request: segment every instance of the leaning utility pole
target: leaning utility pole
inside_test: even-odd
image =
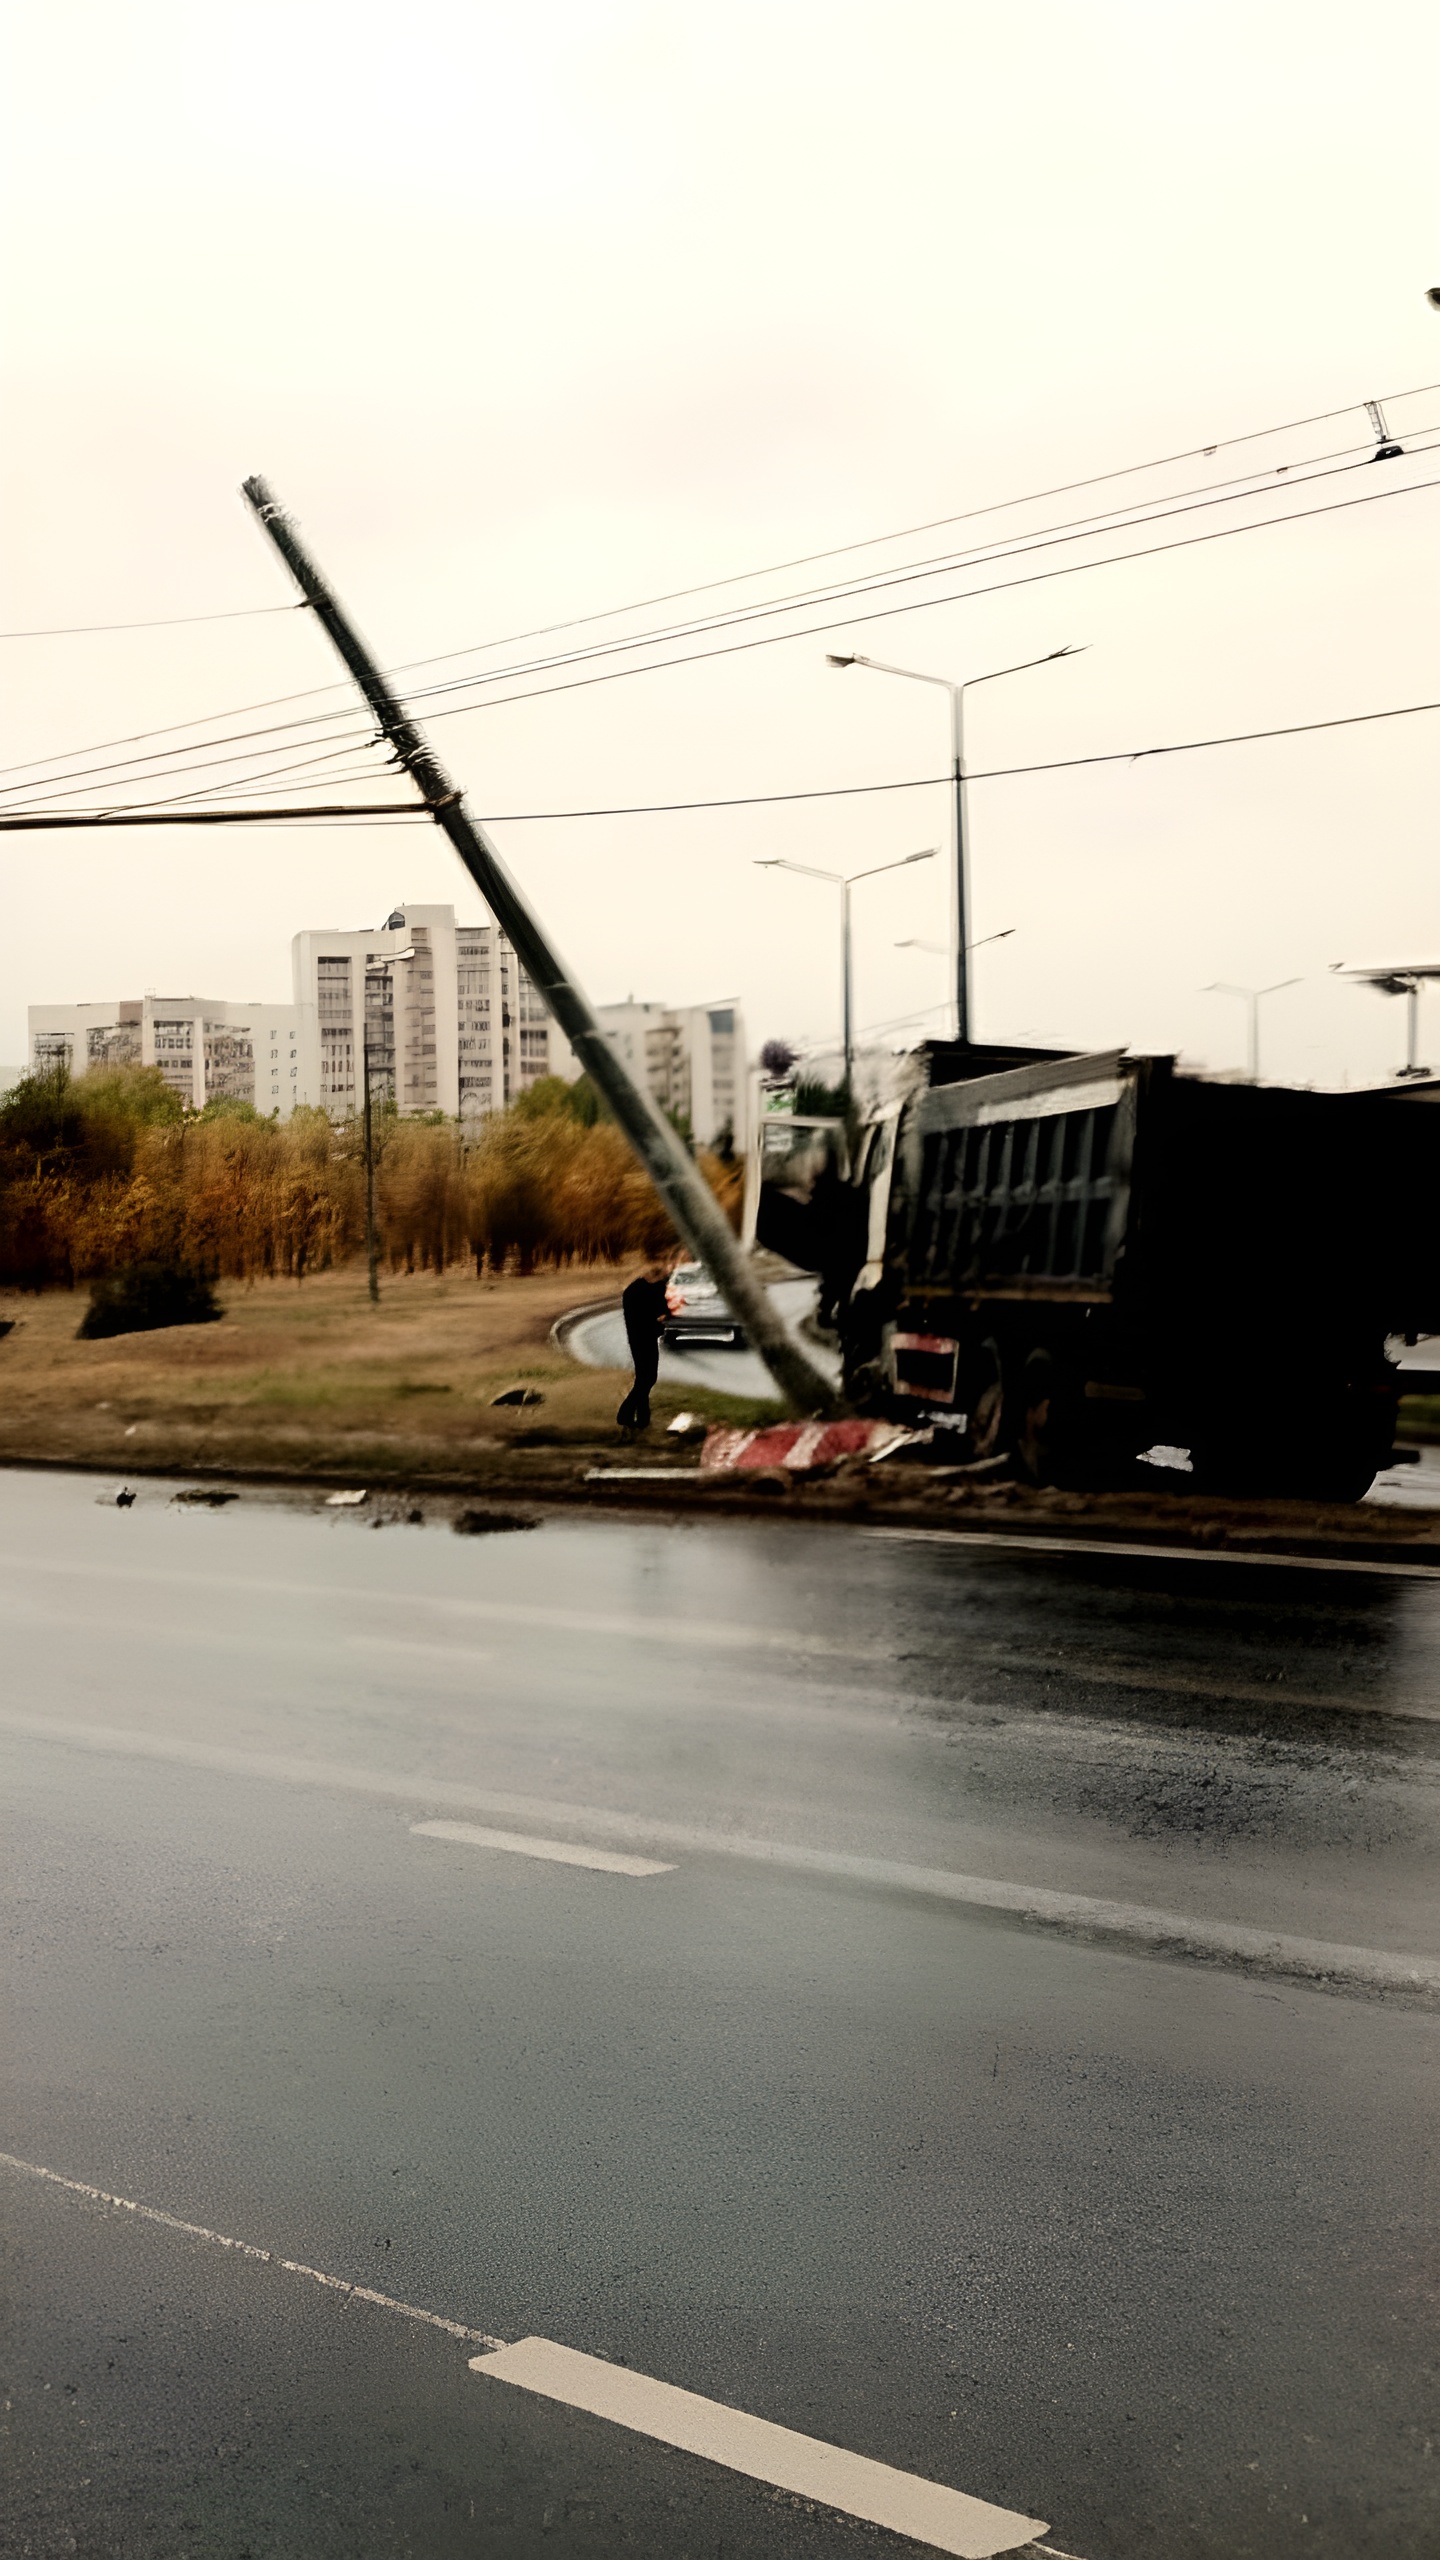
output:
[[[836,1410],[836,1393],[784,1325],[705,1182],[671,1127],[629,1075],[578,985],[549,942],[484,830],[468,815],[459,791],[394,695],[262,477],[244,482],[244,495],[343,660],[432,817],[446,833],[532,981],[651,1176],[689,1250],[708,1269],[789,1403],[808,1415]]]

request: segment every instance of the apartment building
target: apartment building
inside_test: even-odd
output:
[[[376,931],[304,930],[292,942],[295,1007],[314,1019],[316,1100],[336,1118],[362,1108],[367,1043],[373,1096],[388,1095],[403,1114],[435,1111],[473,1121],[504,1108],[545,1074],[575,1075],[574,1058],[527,978],[506,935],[493,923],[461,924],[452,906],[403,904]]]
[[[311,1101],[310,1046],[303,1009],[294,1005],[248,1004],[191,996],[149,995],[140,998],[28,1008],[30,1064],[37,1071],[61,1062],[75,1075],[106,1065],[153,1064],[186,1105],[198,1109],[223,1094],[250,1102],[262,1113],[288,1117],[298,1101]]]
[[[632,1075],[660,1107],[686,1122],[696,1142],[709,1147],[726,1140],[742,1154],[748,1142],[748,1089],[743,1018],[735,1000],[681,1008],[630,998],[625,1003],[599,1006],[596,1017]]]
[[[265,1116],[317,1104],[338,1120],[362,1109],[367,1048],[373,1094],[389,1096],[402,1113],[438,1112],[474,1120],[505,1107],[545,1074],[576,1075],[576,1061],[522,970],[508,938],[493,923],[461,925],[452,906],[397,906],[376,931],[302,931],[292,941],[293,1000],[288,1004],[246,1004],[211,998],[159,996],[29,1007],[29,1066],[34,1069],[61,1062],[75,1075],[106,1064],[154,1064],[188,1107],[198,1109],[223,1094],[249,1101]]]

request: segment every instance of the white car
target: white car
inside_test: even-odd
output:
[[[666,1345],[679,1348],[709,1345],[744,1347],[744,1331],[703,1265],[692,1261],[679,1264],[670,1273],[666,1288],[667,1311],[660,1337]]]

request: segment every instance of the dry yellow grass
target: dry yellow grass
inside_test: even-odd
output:
[[[304,1279],[221,1283],[222,1321],[89,1343],[74,1339],[88,1300],[84,1291],[0,1295],[0,1316],[17,1322],[0,1344],[0,1463],[50,1462],[129,1469],[296,1475],[365,1481],[480,1483],[495,1475],[569,1476],[587,1451],[613,1453],[624,1372],[582,1370],[548,1340],[556,1317],[580,1304],[614,1298],[629,1273],[609,1265],[480,1280],[457,1270],[385,1276],[379,1310],[369,1306],[363,1262]],[[495,1409],[491,1399],[511,1384],[539,1389],[540,1407]],[[681,1399],[662,1392],[655,1409],[662,1419]]]

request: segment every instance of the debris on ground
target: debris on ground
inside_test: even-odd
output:
[[[357,1507],[367,1500],[367,1489],[335,1491],[325,1497],[325,1507]]]
[[[743,1472],[747,1474],[780,1468],[790,1473],[809,1472],[858,1458],[872,1463],[913,1439],[915,1433],[890,1423],[853,1419],[774,1424],[752,1429],[718,1426],[707,1433],[701,1456],[701,1468],[707,1472]]]
[[[534,1529],[540,1525],[539,1516],[494,1508],[478,1509],[472,1508],[460,1512],[452,1522],[455,1533],[467,1536]]]
[[[236,1501],[240,1498],[237,1490],[203,1486],[183,1488],[172,1497],[172,1503],[176,1505],[218,1508]]]
[[[490,1399],[492,1407],[533,1407],[541,1405],[545,1400],[542,1392],[531,1387],[517,1385],[506,1389]]]

